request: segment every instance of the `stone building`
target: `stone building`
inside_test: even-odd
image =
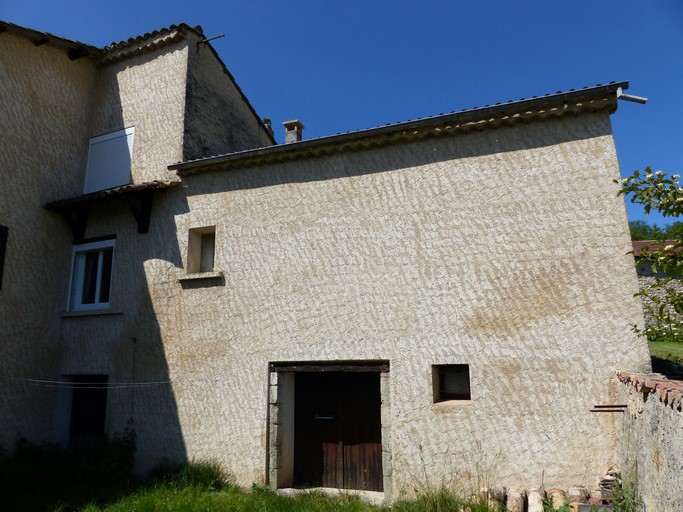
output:
[[[434,483],[497,484],[520,486],[591,484],[616,458],[615,418],[589,412],[596,405],[615,403],[618,371],[648,371],[647,345],[630,331],[630,323],[642,323],[624,202],[616,196],[619,171],[609,118],[626,83],[615,83],[304,141],[301,122],[287,123],[289,144],[276,145],[268,126],[261,121],[199,29],[179,25],[100,49],[3,22],[0,26],[0,88],[10,96],[1,104],[4,186],[0,191],[0,240],[5,246],[0,296],[2,415],[1,443],[9,447],[18,437],[67,443],[135,427],[138,441],[138,471],[189,458],[216,459],[244,485],[259,481],[276,488],[314,486],[383,491],[386,500]]]

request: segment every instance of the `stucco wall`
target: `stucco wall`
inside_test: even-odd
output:
[[[123,384],[108,390],[106,428],[109,433],[121,432],[128,427],[136,430],[138,471],[143,471],[160,464],[185,460],[186,455],[183,434],[180,430],[172,386],[168,384],[169,376],[164,348],[167,338],[176,336],[173,332],[161,332],[157,317],[171,314],[178,308],[173,303],[173,297],[165,297],[164,293],[175,267],[181,263],[175,236],[174,214],[184,211],[184,201],[178,189],[170,189],[155,196],[149,234],[137,234],[137,225],[124,199],[111,201],[91,211],[86,237],[116,235],[112,276],[111,308],[102,314],[67,317],[63,319],[60,342],[60,358],[55,363],[63,374],[107,374],[110,382]],[[62,432],[64,427],[57,422],[54,429]],[[130,387],[131,383],[136,384],[143,387]]]
[[[224,68],[218,57],[207,44],[192,43],[189,56],[186,104],[186,121],[184,135],[184,151],[183,160],[187,160],[272,145],[272,140],[231,77]]]
[[[615,370],[650,368],[646,345],[629,331],[630,321],[642,323],[642,312],[633,295],[637,290],[623,201],[616,197],[617,162],[607,116],[589,115],[489,131],[239,171],[186,177],[188,211],[176,214],[177,242],[183,262],[187,261],[187,233],[189,228],[216,225],[217,267],[225,272],[225,282],[199,282],[180,286],[166,265],[146,267],[188,456],[219,458],[244,484],[265,479],[267,412],[267,366],[269,361],[389,359],[394,490],[409,490],[425,481],[487,482],[521,486],[591,484],[615,457],[615,425],[611,418],[587,412],[595,404],[612,403],[616,395]],[[471,403],[459,406],[432,405],[431,364],[469,363],[473,390]]]
[[[54,389],[32,386],[25,379],[56,379],[59,375],[53,361],[58,358],[59,316],[66,301],[71,235],[66,224],[58,215],[42,209],[43,202],[80,193],[82,189],[82,174],[86,161],[91,91],[95,76],[94,66],[87,58],[71,61],[65,51],[46,46],[36,46],[31,42],[4,32],[0,37],[0,88],[3,98],[0,104],[0,114],[2,186],[0,190],[0,224],[10,227],[2,288],[0,292],[0,386],[2,390],[0,444],[9,449],[20,436],[37,442],[45,437],[45,426],[51,424],[56,396]]]
[[[176,177],[165,168],[168,164],[182,159],[188,45],[184,39],[168,46],[99,68],[95,91],[96,101],[92,109],[91,136],[101,135],[129,127],[135,127],[134,144],[131,166],[132,181],[136,183],[168,179]]]
[[[677,511],[683,508],[683,382],[669,380],[657,375],[642,375],[622,372],[619,376],[621,381],[618,387],[618,403],[628,405],[627,410],[620,416],[618,423],[619,444],[618,459],[626,482],[637,484],[638,492],[647,512]]]

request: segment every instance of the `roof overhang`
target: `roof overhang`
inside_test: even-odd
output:
[[[79,42],[56,36],[52,34],[35,30],[4,21],[0,21],[0,33],[9,33],[22,38],[29,40],[36,46],[40,46],[44,45],[65,51],[71,60],[76,60],[87,56],[98,57],[104,52],[101,49]]]
[[[125,199],[136,220],[138,227],[138,233],[148,233],[151,216],[153,195],[157,190],[180,186],[180,180],[155,181],[136,184],[131,184],[68,198],[45,203],[44,208],[60,213],[64,216],[76,240],[83,240],[89,212],[91,206],[115,199]]]

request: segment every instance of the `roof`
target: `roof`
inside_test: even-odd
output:
[[[131,38],[125,41],[115,42],[103,48],[99,48],[88,44],[60,37],[50,33],[36,30],[0,20],[0,33],[6,32],[27,39],[37,46],[45,45],[66,51],[72,60],[87,56],[95,57],[99,64],[107,64],[125,59],[135,55],[149,52],[184,38],[186,34],[192,33],[203,39],[203,30],[198,26],[193,28],[186,24],[182,23]]]
[[[136,184],[129,184],[109,189],[89,193],[65,199],[58,200],[46,203],[43,207],[53,210],[61,210],[68,209],[74,206],[87,205],[122,196],[131,193],[173,187],[180,184],[179,179],[173,180],[158,180]]]
[[[647,240],[645,241],[632,241],[633,253],[636,258],[641,257],[645,249],[646,249],[650,252],[663,249],[668,246],[674,246],[673,252],[677,253],[682,251],[683,247],[674,247],[679,244],[679,240],[666,240],[662,241],[652,240]]]
[[[98,63],[103,65],[118,62],[139,55],[151,52],[174,43],[183,39],[189,34],[193,34],[203,40],[203,31],[200,26],[192,27],[184,23],[177,24],[179,25],[174,25],[130,38],[127,41],[115,42],[103,48],[103,56],[99,59]]]
[[[47,32],[43,32],[24,27],[8,22],[0,20],[0,33],[7,32],[20,37],[27,39],[37,46],[46,45],[61,50],[66,51],[71,60],[75,60],[82,57],[91,56],[95,57],[101,55],[103,51],[96,47],[87,44],[56,36]]]
[[[39,31],[0,20],[0,33],[7,32],[31,41],[34,45],[39,46],[43,44],[66,51],[71,60],[86,57],[92,57],[96,64],[104,66],[157,50],[186,38],[187,34],[192,34],[199,38],[199,43],[205,43],[221,66],[228,79],[232,81],[241,98],[274,144],[275,140],[238,84],[235,79],[211,44],[205,40],[203,30],[201,26],[192,27],[185,23],[174,25],[130,38],[126,41],[114,42],[103,48],[99,48],[83,43],[59,37],[49,33]]]
[[[617,107],[617,95],[629,87],[626,81],[586,87],[542,96],[479,107],[377,127],[295,142],[232,153],[172,164],[168,167],[182,177],[201,172],[234,169],[247,166],[299,159],[348,151],[365,149],[430,137],[461,133],[531,121],[598,111],[614,112]]]

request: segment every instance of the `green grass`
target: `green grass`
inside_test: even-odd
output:
[[[683,343],[675,342],[649,342],[650,353],[654,356],[671,361],[678,364],[683,364]]]
[[[192,512],[196,511],[207,512],[231,511],[237,512],[456,512],[465,509],[471,512],[491,512],[496,509],[483,502],[466,500],[445,488],[427,490],[414,499],[400,501],[389,507],[368,504],[353,494],[342,494],[336,497],[329,497],[317,492],[304,493],[293,496],[282,496],[264,486],[254,485],[251,492],[245,492],[234,485],[215,479],[217,465],[194,462],[181,467],[170,476],[147,484],[111,502],[98,505],[94,503],[73,507],[63,504],[51,509],[57,512]],[[188,473],[195,476],[187,480]]]
[[[193,512],[197,511],[208,512],[228,511],[261,512],[367,512],[389,510],[363,503],[358,498],[347,496],[336,499],[325,497],[319,494],[304,494],[294,497],[284,497],[258,486],[250,493],[246,493],[234,486],[227,486],[220,490],[210,490],[197,486],[179,486],[164,484],[142,490],[103,507],[91,506],[81,509],[84,512]]]

